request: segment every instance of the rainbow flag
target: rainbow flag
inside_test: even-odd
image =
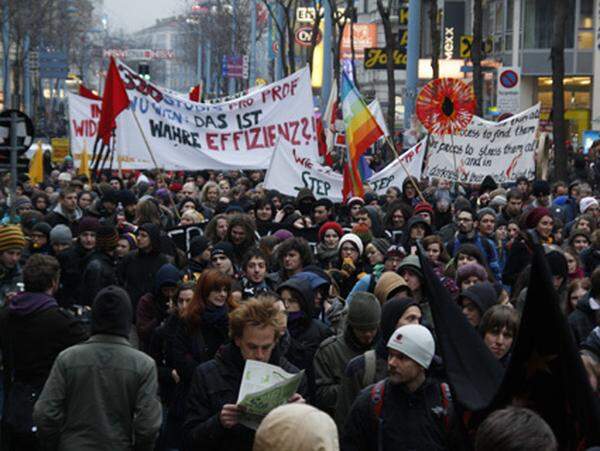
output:
[[[364,196],[363,180],[360,169],[359,160],[369,147],[375,143],[384,133],[376,121],[359,92],[346,73],[342,71],[342,79],[341,100],[347,148],[344,169],[344,180],[343,195],[345,200],[351,195],[356,196]]]

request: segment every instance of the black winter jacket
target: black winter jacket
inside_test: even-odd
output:
[[[78,242],[73,246],[57,255],[57,259],[61,265],[60,286],[58,291],[56,297],[61,307],[66,308],[78,303],[81,297],[80,291],[83,272],[87,263],[87,259],[91,253],[84,249]]]
[[[82,286],[80,290],[80,304],[91,306],[98,292],[103,288],[108,286],[117,284],[116,269],[115,259],[103,252],[96,251],[89,256],[87,265],[83,273],[82,282]]]
[[[579,346],[581,346],[588,336],[596,326],[596,312],[590,306],[590,296],[588,293],[579,300],[574,311],[569,315],[568,320],[575,342]]]
[[[186,444],[189,449],[197,449],[205,451],[223,451],[227,450],[244,451],[252,451],[255,431],[239,424],[230,429],[223,428],[219,418],[222,407],[226,404],[235,404],[241,383],[245,362],[238,347],[231,343],[222,347],[213,359],[201,365],[196,369],[188,397],[186,420],[183,429]],[[276,349],[272,354],[269,363],[280,367],[289,373],[297,373],[298,369],[277,354]],[[298,391],[304,393],[303,384]]]

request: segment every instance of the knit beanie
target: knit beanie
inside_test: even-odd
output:
[[[15,210],[18,210],[24,208],[30,209],[32,208],[32,204],[31,200],[27,197],[25,196],[24,196],[16,198],[14,203],[15,205]]]
[[[342,248],[344,243],[349,242],[353,244],[356,248],[358,251],[359,255],[363,255],[364,248],[362,240],[356,235],[352,233],[350,233],[342,236],[338,244],[338,253]]]
[[[498,295],[493,285],[488,282],[479,282],[481,283],[476,283],[461,293],[459,297],[459,301],[462,306],[463,299],[468,299],[476,306],[479,311],[480,315],[482,315],[492,307],[498,303]]]
[[[125,233],[121,235],[119,239],[123,239],[127,240],[130,246],[131,250],[133,250],[137,248],[137,237],[132,233]]]
[[[190,242],[189,249],[189,253],[191,258],[197,257],[201,255],[205,252],[209,245],[209,241],[206,237],[202,236],[198,236],[193,238]]]
[[[536,197],[544,195],[550,195],[551,189],[550,185],[547,181],[543,180],[536,180],[533,182],[532,189],[532,194]]]
[[[457,284],[460,288],[461,283],[467,279],[473,276],[477,277],[481,281],[486,281],[488,277],[487,273],[484,267],[477,263],[468,263],[458,268],[456,275]]]
[[[52,229],[50,225],[48,223],[44,222],[39,222],[33,226],[32,231],[44,234],[48,239]]]
[[[109,252],[114,250],[117,246],[119,238],[118,232],[116,228],[111,226],[103,225],[98,228],[96,235],[96,249],[101,252]]]
[[[322,242],[325,234],[328,230],[333,229],[338,235],[340,238],[344,233],[344,232],[340,224],[336,222],[332,221],[328,221],[328,222],[323,223],[318,232],[318,242]]]
[[[404,278],[392,271],[385,271],[381,276],[377,282],[374,289],[374,294],[382,305],[387,302],[391,297],[398,289],[403,287],[408,288],[407,283]]]
[[[131,301],[127,292],[123,289],[117,286],[112,285],[102,289],[93,300],[91,319],[91,335],[104,334],[117,335],[128,339],[131,328],[133,319]]]
[[[432,218],[434,216],[434,212],[433,208],[429,203],[425,202],[419,202],[415,207],[412,214],[416,215],[422,212],[428,213]]]
[[[349,301],[348,314],[347,318],[348,324],[354,328],[361,330],[372,330],[378,328],[381,318],[381,307],[377,299],[373,294],[366,292],[355,292]]]
[[[373,237],[371,230],[367,224],[362,223],[354,225],[352,229],[352,233],[359,237],[363,244],[364,247],[372,241]]]
[[[365,202],[361,197],[355,196],[356,197],[352,197],[347,201],[347,205],[350,209],[352,206],[352,205],[357,203],[361,205],[365,205]]]
[[[480,222],[484,215],[490,215],[496,218],[496,213],[494,209],[489,207],[485,207],[487,208],[483,208],[477,211],[477,218]]]
[[[591,243],[591,236],[586,230],[577,228],[573,229],[569,235],[569,244],[572,245],[575,238],[579,236],[582,236],[586,238],[589,243]]]
[[[277,237],[281,242],[293,237],[294,237],[293,233],[286,229],[280,229],[273,233],[273,236]]]
[[[72,244],[72,233],[69,227],[63,224],[58,224],[51,230],[50,235],[50,244]]]
[[[388,348],[398,351],[411,359],[425,369],[429,368],[435,352],[435,343],[431,332],[425,327],[421,325],[410,324],[401,327],[394,331],[387,344]]]
[[[228,242],[224,241],[216,244],[213,248],[211,252],[211,257],[218,255],[224,255],[233,261],[234,259],[234,248],[232,244]]]
[[[97,218],[90,216],[86,216],[81,219],[79,223],[78,230],[78,234],[82,234],[84,232],[96,232],[100,225],[99,221]]]
[[[419,257],[415,255],[409,255],[404,258],[400,264],[397,269],[397,273],[402,274],[403,269],[408,269],[412,271],[418,275],[422,280],[424,277],[421,268]]]
[[[548,216],[552,217],[550,210],[544,207],[535,207],[527,214],[525,222],[527,229],[534,229],[538,224],[544,216]]]
[[[0,252],[7,251],[13,249],[18,249],[22,250],[26,246],[26,241],[20,226],[17,225],[1,226],[0,229]]]
[[[599,205],[598,201],[593,197],[585,197],[580,200],[579,205],[580,211],[582,214],[586,212],[588,208],[594,206],[598,207]]]
[[[382,238],[376,238],[372,240],[370,244],[371,244],[384,256],[385,256],[390,246],[390,244],[386,239]]]

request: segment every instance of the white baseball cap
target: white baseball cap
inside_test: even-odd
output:
[[[412,324],[400,327],[394,332],[387,343],[387,347],[403,354],[413,360],[425,369],[429,367],[433,358],[435,350],[435,343],[431,333],[425,326]]]

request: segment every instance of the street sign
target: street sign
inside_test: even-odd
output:
[[[520,86],[521,72],[519,67],[501,67],[498,71],[497,105],[499,113],[511,113],[515,114],[520,112]]]
[[[302,47],[307,47],[307,48],[312,46],[313,30],[313,26],[302,26],[296,30],[295,35],[295,40],[296,44]],[[315,45],[317,45],[321,42],[322,38],[321,32],[317,28],[317,33]]]
[[[367,48],[364,52],[364,67],[366,70],[381,69],[387,69],[387,54],[385,48]],[[405,47],[399,49],[394,49],[393,53],[394,65],[394,69],[406,70],[407,56]]]
[[[175,51],[167,49],[105,49],[103,52],[103,57],[108,58],[113,57],[125,60],[171,60],[175,58]]]
[[[11,121],[11,114],[15,113],[17,121],[16,130],[17,140],[16,138],[17,152],[20,154],[25,152],[32,145],[34,138],[34,128],[32,120],[23,112],[16,110],[5,110],[0,113],[0,148],[5,147],[9,147],[11,144],[11,135],[10,131]]]
[[[471,59],[473,35],[462,35],[460,38],[459,55],[461,59]],[[483,51],[484,57],[493,53],[493,40],[490,36],[482,43],[483,47]]]
[[[69,68],[68,56],[66,52],[58,51],[40,51],[38,56],[40,75],[41,78],[46,78],[67,79]]]
[[[244,78],[244,61],[242,56],[230,56],[224,55],[222,63],[222,73],[223,77],[236,78]]]

